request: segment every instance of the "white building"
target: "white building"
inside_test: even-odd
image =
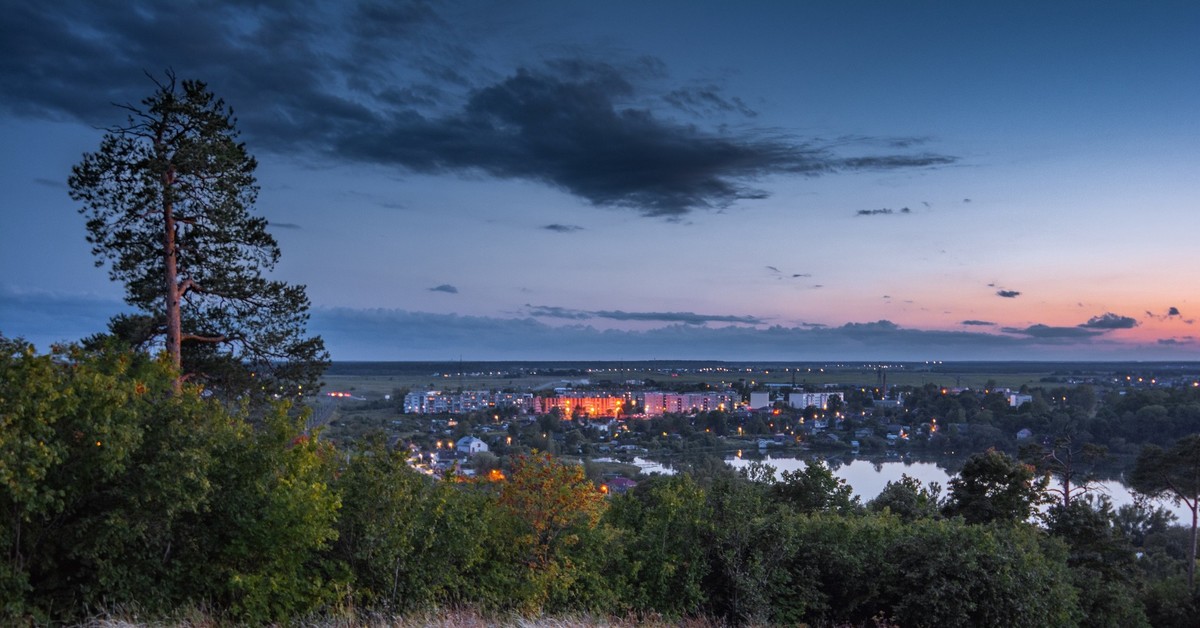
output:
[[[1033,399],[1032,395],[1016,393],[1008,393],[1008,401],[1011,407],[1018,407],[1025,403],[1031,403]]]
[[[472,436],[468,436],[461,439],[456,442],[456,449],[460,452],[470,455],[482,452],[488,452],[488,445],[483,441]]]

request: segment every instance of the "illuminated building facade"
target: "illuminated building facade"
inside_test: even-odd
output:
[[[611,418],[619,416],[626,403],[637,404],[631,398],[624,396],[587,396],[565,395],[564,396],[548,397],[541,398],[539,412],[543,414],[548,413],[557,407],[564,418],[572,418],[578,413],[589,418]]]

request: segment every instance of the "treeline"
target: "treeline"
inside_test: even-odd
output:
[[[876,410],[876,418],[911,426],[922,431],[936,421],[937,433],[907,442],[909,448],[919,452],[980,451],[992,446],[1015,452],[1023,443],[1016,437],[1019,431],[1029,429],[1035,442],[1065,437],[1106,447],[1112,455],[1134,457],[1145,444],[1165,446],[1200,429],[1200,388],[1192,386],[1098,391],[1089,385],[1023,389],[1033,400],[1011,408],[1006,396],[991,389],[954,392],[930,384],[905,390],[905,405],[901,409]],[[852,392],[847,395],[851,428],[862,425],[863,421],[853,417],[872,402],[865,395]]]
[[[371,611],[401,614],[451,606],[495,612],[703,616],[730,622],[929,626],[1192,625],[1198,607],[1186,580],[1187,530],[1171,527],[1163,512],[1079,500],[1050,507],[1039,525],[1028,523],[1046,495],[1033,470],[994,450],[972,458],[946,491],[904,477],[864,506],[821,463],[777,477],[765,466],[740,475],[722,466],[645,480],[626,495],[604,496],[579,467],[539,453],[508,459],[502,477],[473,481],[431,478],[410,469],[405,456],[379,435],[350,453],[311,437],[284,406],[253,418],[191,388],[175,395],[176,373],[169,364],[122,350],[66,348],[41,356],[21,342],[0,339],[0,543],[0,619],[5,623],[74,621],[111,608],[137,609],[141,617],[163,617],[180,607],[206,608],[220,619],[258,623]]]

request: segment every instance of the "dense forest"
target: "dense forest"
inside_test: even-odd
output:
[[[137,608],[143,617],[165,616],[181,607],[204,608],[217,619],[258,623],[376,611],[401,615],[435,608],[470,607],[482,612],[640,614],[669,617],[703,616],[726,622],[928,626],[1005,625],[1193,626],[1198,604],[1189,576],[1189,531],[1149,504],[1122,506],[1049,492],[1069,469],[1063,466],[1033,467],[995,449],[972,456],[945,490],[904,477],[864,504],[821,463],[778,476],[763,466],[738,474],[723,465],[695,465],[690,472],[646,478],[625,495],[603,495],[578,466],[543,453],[510,456],[503,471],[475,480],[429,477],[410,468],[405,448],[393,448],[381,434],[343,450],[304,430],[304,422],[285,402],[269,410],[207,397],[197,385],[181,388],[171,362],[112,345],[68,346],[41,355],[19,340],[3,340],[0,353],[0,547],[0,609],[6,623],[77,621],[109,608]],[[1150,406],[1104,407],[1098,413],[1176,416],[1169,396]],[[1180,444],[1137,460],[1150,488]]]

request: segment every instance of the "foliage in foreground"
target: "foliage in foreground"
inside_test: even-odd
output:
[[[380,436],[347,456],[309,437],[282,407],[256,428],[193,388],[174,396],[175,370],[165,363],[115,349],[62,349],[40,356],[22,342],[0,341],[0,546],[0,618],[8,622],[77,621],[102,608],[137,608],[144,617],[171,617],[174,608],[209,608],[214,619],[258,623],[306,618],[419,617],[438,608],[473,608],[486,615],[703,618],[732,623],[895,624],[909,626],[1028,625],[1186,625],[1197,604],[1186,583],[1187,533],[1153,513],[1080,501],[1050,509],[1042,527],[1021,520],[1035,496],[1016,462],[989,452],[965,468],[944,504],[937,489],[903,477],[865,507],[819,462],[776,479],[769,468],[756,467],[743,476],[721,467],[700,474],[648,478],[627,495],[603,497],[577,467],[539,454],[508,461],[506,481],[458,481],[423,476]]]

